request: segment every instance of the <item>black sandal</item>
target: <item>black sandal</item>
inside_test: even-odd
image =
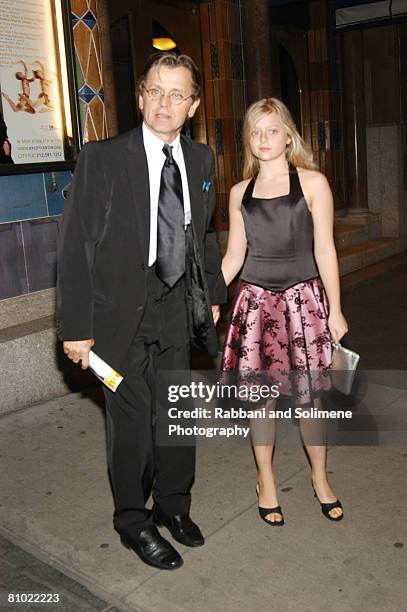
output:
[[[283,526],[284,524],[284,518],[281,509],[281,507],[279,506],[272,508],[264,508],[259,506],[258,508],[260,517],[261,517],[263,521],[272,526]],[[273,521],[266,518],[266,516],[271,513],[277,513],[281,515],[281,520]]]
[[[284,517],[280,506],[272,508],[266,508],[258,506],[259,515],[263,521],[272,526],[284,526]],[[273,521],[265,517],[271,513],[277,513],[281,515],[281,520],[277,520]],[[257,484],[256,489],[257,496],[259,496],[259,488]]]
[[[314,495],[317,499],[320,504],[323,515],[330,520],[333,521],[337,522],[343,519],[344,515],[343,511],[343,507],[339,499],[333,502],[329,503],[322,503],[317,496],[317,495],[314,489]],[[342,513],[340,516],[336,517],[331,516],[329,513],[333,508],[338,508],[342,509]]]

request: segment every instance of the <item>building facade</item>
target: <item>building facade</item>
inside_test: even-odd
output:
[[[132,127],[139,122],[134,86],[147,57],[164,44],[194,57],[204,77],[201,105],[188,130],[194,139],[211,144],[216,155],[217,195],[216,223],[222,249],[226,246],[228,222],[228,194],[232,185],[241,179],[242,125],[247,105],[261,97],[277,96],[287,103],[304,138],[311,144],[316,161],[329,180],[335,196],[337,242],[342,273],[353,271],[405,250],[407,240],[406,201],[407,179],[406,157],[407,85],[407,6],[398,1],[398,13],[389,13],[389,2],[375,2],[375,14],[370,3],[363,0],[212,0],[206,1],[166,0],[64,0],[69,14],[75,61],[73,66],[78,110],[78,128],[82,141],[107,138]],[[72,178],[69,170],[0,176],[0,326],[5,342],[17,340],[3,331],[13,328],[19,338],[38,332],[16,328],[41,320],[47,333],[48,351],[54,350],[53,321],[55,302],[56,245],[64,201],[63,192]]]

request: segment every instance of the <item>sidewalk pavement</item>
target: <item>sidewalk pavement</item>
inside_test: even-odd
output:
[[[132,552],[122,547],[111,525],[112,501],[106,470],[104,412],[98,404],[99,398],[74,394],[19,412],[1,418],[0,526],[2,536],[77,582],[76,586],[65,578],[60,581],[43,571],[37,581],[35,573],[17,585],[11,575],[10,590],[32,590],[36,584],[54,586],[66,594],[63,611],[112,609],[150,611],[242,611],[260,609],[275,611],[403,611],[407,610],[406,551],[407,497],[405,483],[407,449],[400,447],[333,447],[329,453],[330,478],[344,505],[345,520],[333,524],[323,516],[312,493],[308,466],[301,447],[277,449],[275,463],[286,526],[274,530],[259,520],[255,490],[255,471],[250,450],[246,445],[205,444],[198,449],[197,475],[193,498],[192,516],[202,528],[207,540],[203,548],[191,549],[175,544],[185,559],[184,567],[174,572],[158,571],[141,563]],[[407,391],[402,389],[381,393],[379,388],[372,388],[369,403],[383,406],[388,402],[407,405]],[[2,589],[7,589],[7,572],[12,574],[15,552],[8,552],[4,539],[0,560]]]
[[[25,612],[41,609],[55,610],[60,609],[66,612],[75,612],[79,610],[87,612],[116,612],[118,609],[97,597],[81,584],[67,576],[47,563],[32,555],[6,538],[0,536],[0,611],[16,609]],[[62,598],[62,607],[56,607],[53,602],[48,608],[41,608],[25,604],[8,608],[9,600],[11,594],[23,592],[29,593],[45,594],[54,598],[54,593]]]
[[[347,612],[407,612],[407,491],[406,486],[407,446],[336,446],[329,449],[328,461],[331,483],[345,507],[345,519],[337,524],[326,520],[313,496],[308,465],[300,445],[277,447],[275,462],[280,501],[287,524],[274,530],[259,519],[255,491],[256,474],[250,447],[240,444],[207,444],[198,447],[196,483],[193,489],[192,515],[206,535],[206,546],[193,549],[174,543],[185,559],[184,567],[174,572],[162,572],[147,566],[121,544],[112,527],[112,500],[106,466],[105,420],[99,392],[87,395],[73,394],[0,418],[0,591],[56,592],[65,595],[62,608],[19,606],[15,610],[61,610],[65,612],[131,610],[149,612],[242,612],[263,609],[273,612]],[[361,367],[407,369],[406,336],[407,271],[345,295],[345,310],[351,327],[347,345],[362,354]],[[373,415],[387,414],[390,404],[395,415],[404,413],[407,403],[406,385],[389,388],[380,382],[370,387],[364,400]],[[0,612],[13,610],[1,603]]]

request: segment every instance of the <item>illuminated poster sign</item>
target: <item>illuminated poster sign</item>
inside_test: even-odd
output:
[[[71,161],[74,156],[74,144],[70,92],[68,80],[67,60],[61,0],[0,0],[0,162],[0,171],[5,171],[7,166],[42,164]]]

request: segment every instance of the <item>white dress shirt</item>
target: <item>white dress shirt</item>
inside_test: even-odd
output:
[[[148,266],[153,265],[156,260],[157,252],[157,232],[158,204],[162,170],[166,157],[162,150],[165,143],[159,138],[143,123],[142,128],[144,145],[148,164],[150,195],[150,230],[149,255]],[[183,199],[185,219],[185,226],[189,225],[191,220],[190,200],[187,176],[180,140],[180,134],[171,144],[173,157],[179,167],[182,181]]]

